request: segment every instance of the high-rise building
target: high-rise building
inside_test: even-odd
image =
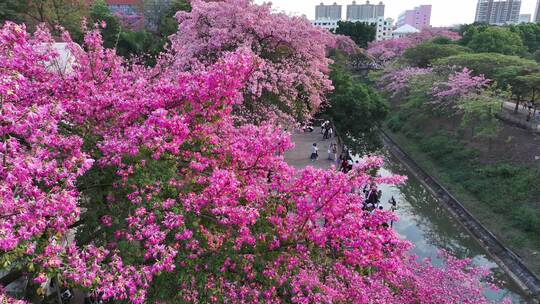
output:
[[[536,9],[534,17],[534,20],[533,21],[537,23],[540,23],[540,0],[537,1]]]
[[[420,30],[427,27],[430,27],[432,5],[421,5],[411,10],[407,10],[399,15],[397,23],[397,27],[403,26],[407,24],[415,28]]]
[[[351,5],[347,5],[347,9],[346,16],[347,20],[352,21],[362,20],[375,19],[380,17],[384,17],[385,6],[382,1],[377,4],[372,4],[368,1],[364,4],[358,4],[354,0]]]
[[[341,19],[342,11],[342,6],[334,2],[332,5],[324,5],[322,2],[321,4],[316,6],[316,10],[315,17],[316,20],[339,20]]]
[[[520,12],[521,6],[521,0],[478,0],[476,12],[475,22],[482,22],[497,25],[509,24],[513,24],[518,23],[519,19]]]

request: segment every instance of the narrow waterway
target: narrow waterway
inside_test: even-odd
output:
[[[412,252],[420,258],[431,258],[436,265],[441,263],[436,254],[441,248],[460,258],[471,258],[475,264],[489,267],[499,283],[495,284],[500,288],[497,292],[486,287],[485,294],[489,298],[497,303],[506,297],[512,298],[513,303],[529,303],[519,288],[478,243],[427,190],[400,162],[387,151],[383,151],[386,161],[380,172],[382,176],[396,174],[408,176],[408,180],[405,185],[395,186],[385,186],[381,189],[383,193],[381,202],[385,209],[389,208],[388,200],[393,196],[398,203],[397,215],[401,219],[392,226],[402,238],[412,242],[415,246]]]

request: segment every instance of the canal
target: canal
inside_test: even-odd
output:
[[[393,225],[394,229],[402,238],[411,242],[415,245],[412,252],[420,258],[431,258],[435,265],[442,263],[437,256],[438,250],[443,249],[460,258],[471,258],[476,265],[480,265],[490,268],[493,274],[496,284],[500,289],[496,291],[486,288],[484,292],[488,298],[497,303],[506,297],[511,298],[513,303],[530,303],[516,283],[502,270],[479,244],[426,189],[395,157],[386,150],[382,152],[385,158],[385,164],[379,173],[384,176],[396,174],[408,176],[408,180],[404,185],[394,186],[383,186],[381,202],[385,209],[389,209],[388,200],[393,196],[398,203],[397,214],[400,220]]]

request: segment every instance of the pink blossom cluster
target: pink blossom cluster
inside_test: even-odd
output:
[[[324,93],[332,89],[328,74],[330,61],[326,56],[326,48],[335,46],[335,39],[329,32],[312,26],[305,17],[292,17],[285,14],[273,12],[269,4],[253,5],[252,0],[242,0],[208,1],[197,0],[191,2],[192,12],[178,12],[176,16],[179,22],[179,31],[171,37],[172,51],[172,58],[166,58],[180,71],[199,69],[213,63],[226,52],[242,48],[247,48],[252,50],[257,63],[244,91],[245,100],[238,111],[244,115],[258,117],[265,120],[278,110],[294,118],[307,118],[316,112],[325,102]],[[351,51],[350,39],[339,39],[342,43],[347,43],[346,48]],[[269,108],[268,104],[277,106]]]
[[[433,28],[429,29],[425,29],[418,33],[395,39],[386,40],[373,42],[369,44],[368,50],[368,54],[376,58],[380,62],[386,62],[391,61],[401,56],[407,49],[415,46],[423,42],[439,37],[444,37],[454,41],[459,40],[460,38],[459,34],[443,28]]]
[[[81,150],[82,140],[78,137],[67,134],[62,130],[69,127],[65,121],[68,115],[65,106],[57,99],[51,98],[59,89],[59,78],[48,72],[43,62],[49,61],[55,53],[50,50],[44,50],[43,46],[52,42],[47,32],[39,28],[34,37],[30,37],[24,26],[7,23],[0,32],[0,163],[0,250],[7,252],[22,250],[31,255],[43,237],[46,239],[66,232],[70,224],[76,220],[79,211],[77,207],[78,192],[75,186],[76,179],[80,176],[91,166],[93,161]]]
[[[432,68],[426,68],[404,67],[405,68],[393,69],[385,72],[383,76],[379,78],[377,84],[380,89],[389,94],[393,97],[406,93],[409,88],[410,82],[415,76],[424,75],[432,73]]]
[[[37,284],[57,275],[72,286],[88,289],[103,299],[142,303],[153,300],[161,278],[169,278],[174,283],[174,301],[196,303],[460,303],[487,303],[481,292],[484,272],[463,261],[450,258],[444,268],[436,268],[409,255],[411,244],[400,239],[387,223],[398,220],[392,212],[378,210],[372,213],[362,210],[364,195],[355,189],[405,182],[404,176],[379,177],[372,174],[383,164],[380,157],[366,157],[349,173],[309,168],[297,171],[284,162],[284,153],[292,147],[289,133],[268,122],[238,124],[233,110],[246,104],[245,91],[254,90],[254,80],[272,92],[274,83],[286,83],[285,92],[301,82],[308,93],[310,86],[329,85],[323,71],[327,61],[319,54],[328,35],[308,26],[304,20],[292,18],[302,39],[295,40],[282,26],[286,15],[269,18],[269,6],[257,6],[245,1],[226,1],[216,12],[214,4],[194,1],[194,11],[182,26],[197,26],[208,32],[191,31],[193,42],[202,39],[220,49],[220,53],[188,52],[185,48],[202,48],[204,43],[180,44],[187,32],[177,34],[171,50],[163,54],[163,61],[150,68],[126,62],[112,50],[103,48],[99,31],[88,31],[80,48],[64,35],[74,59],[73,72],[62,74],[44,67],[55,56],[48,33],[39,29],[33,37],[22,27],[8,22],[0,31],[0,160],[4,162],[0,172],[0,229],[2,258],[22,267]],[[88,215],[80,207],[92,198],[80,183],[92,169],[110,175],[114,185],[104,186],[108,194],[84,208],[98,208],[99,224],[90,243],[80,243],[69,239],[70,227]],[[264,50],[268,44],[294,58],[275,63]],[[281,39],[256,40],[250,31],[261,31]],[[195,69],[179,68],[191,54]],[[234,39],[251,42],[251,46],[237,47]],[[304,50],[291,52],[297,43],[308,43]],[[252,30],[237,32],[244,25]],[[314,109],[321,102],[313,101]]]
[[[462,71],[457,71],[449,76],[448,80],[444,82],[438,82],[434,84],[432,90],[431,94],[436,97],[440,99],[454,98],[458,98],[482,89],[487,87],[491,81],[483,76],[485,75],[473,76],[472,74],[472,70],[464,67]]]
[[[339,50],[345,54],[350,55],[359,53],[361,50],[353,40],[348,36],[336,34],[335,37],[335,48]]]

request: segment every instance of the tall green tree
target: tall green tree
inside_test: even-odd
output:
[[[189,0],[175,0],[164,6],[163,1],[159,2],[153,0],[144,4],[149,5],[160,5],[158,12],[163,17],[154,20],[157,24],[157,30],[151,31],[143,29],[137,31],[123,27],[118,18],[112,13],[104,0],[95,0],[90,9],[90,15],[92,22],[98,22],[105,21],[107,24],[106,28],[102,29],[102,34],[104,42],[104,46],[110,48],[116,48],[117,53],[122,56],[128,58],[133,56],[137,56],[141,58],[148,64],[153,64],[157,55],[164,50],[164,46],[168,41],[168,37],[177,31],[178,27],[178,22],[173,18],[177,11],[182,10],[190,10],[191,6]]]
[[[416,46],[412,48],[407,49],[404,54],[405,60],[410,64],[417,67],[427,67],[431,66],[434,61],[438,59],[460,54],[464,53],[468,53],[472,52],[469,48],[454,44],[438,44],[430,42],[426,42]]]
[[[523,70],[528,69],[534,70],[540,66],[535,61],[522,58],[515,56],[511,56],[494,53],[466,53],[444,58],[437,60],[434,65],[438,69],[442,69],[446,67],[453,67],[457,66],[462,68],[466,67],[474,71],[475,75],[483,74],[487,78],[501,81],[501,75],[496,75],[500,69],[508,67],[515,67]]]
[[[2,0],[0,3],[0,23],[2,24],[6,21],[11,21],[15,22],[20,23],[24,22],[24,18],[22,14],[23,8],[23,2],[19,1],[10,1]]]
[[[332,119],[346,145],[355,153],[367,153],[372,151],[380,145],[376,129],[384,120],[389,112],[389,108],[386,102],[367,84],[353,78],[351,74],[343,66],[338,63],[333,65],[330,77],[335,89],[328,97],[330,105],[326,112]]]
[[[533,53],[540,50],[540,24],[534,23],[523,23],[525,24],[512,25],[509,27],[510,31],[517,33],[521,38],[529,53]]]
[[[484,31],[490,27],[490,25],[486,23],[482,23],[474,22],[476,23],[462,25],[459,29],[459,33],[462,38],[459,42],[462,45],[467,46],[472,40],[475,35]]]
[[[540,90],[540,72],[536,72],[531,74],[523,76],[518,76],[517,79],[519,82],[523,83],[526,88],[527,88],[529,92],[530,100],[533,104],[535,108],[535,112],[537,107],[536,100],[538,94],[537,94]]]
[[[517,55],[526,50],[523,44],[522,38],[516,33],[505,28],[489,27],[483,31],[474,34],[471,40],[467,45],[470,48],[479,53],[487,52],[500,53],[508,55]]]
[[[76,41],[82,39],[81,22],[87,15],[87,3],[83,0],[2,0],[0,3],[0,21],[10,20],[27,24],[31,29],[40,24],[46,24],[54,34],[59,34],[56,30],[56,26],[60,25],[70,32],[72,36]]]
[[[350,37],[359,47],[364,48],[368,47],[368,43],[374,41],[376,37],[376,25],[364,22],[339,21],[338,26],[335,31],[336,34],[345,35]]]
[[[500,130],[500,122],[497,118],[497,114],[502,110],[501,104],[507,99],[508,94],[493,87],[477,93],[470,94],[460,100],[458,104],[459,109],[462,111],[462,125],[470,127],[471,134],[471,138],[478,138],[488,140],[488,150],[491,151],[492,147],[492,142],[497,136]]]

